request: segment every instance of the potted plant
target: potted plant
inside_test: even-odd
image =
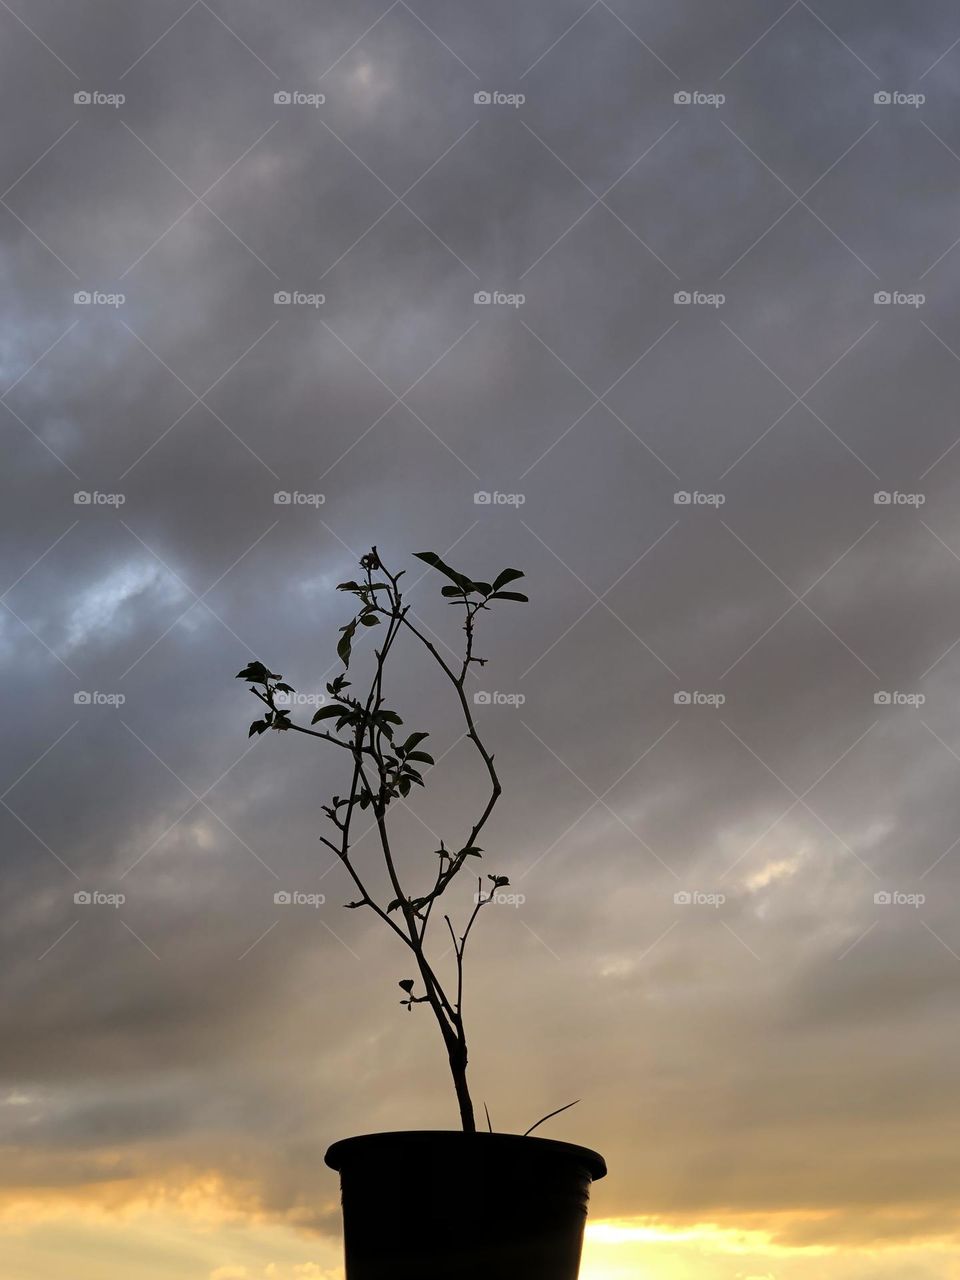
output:
[[[333,837],[321,836],[350,877],[358,895],[346,907],[372,911],[405,949],[415,976],[399,979],[404,1009],[428,1005],[442,1039],[459,1111],[461,1130],[388,1132],[348,1138],[332,1144],[324,1159],[341,1177],[347,1280],[577,1280],[590,1182],[607,1172],[601,1155],[579,1146],[529,1136],[542,1120],[520,1135],[494,1132],[487,1112],[487,1131],[478,1132],[467,1075],[468,1055],[463,1009],[465,951],[478,916],[510,882],[500,873],[480,874],[471,910],[459,931],[440,903],[453,881],[483,856],[478,841],[503,790],[493,757],[479,734],[465,684],[472,667],[486,662],[473,652],[478,616],[500,602],[526,602],[527,596],[509,588],[523,573],[508,567],[489,582],[472,580],[429,551],[416,556],[447,579],[441,594],[461,611],[463,638],[460,655],[452,662],[412,615],[400,584],[403,572],[389,572],[375,548],[360,560],[361,580],[341,583],[337,589],[356,598],[355,615],[341,628],[337,652],[343,670],[325,686],[329,697],[306,726],[297,724],[278,700],[295,690],[258,660],[238,673],[266,710],[250,727],[250,736],[271,730],[312,736],[343,752],[347,787],[323,807]],[[399,713],[388,703],[386,674],[402,640],[423,646],[452,697],[488,783],[480,812],[460,839],[433,852],[430,872],[415,892],[401,882],[393,837],[393,808],[424,783],[424,773],[435,761],[425,749],[426,730],[408,732]],[[369,876],[353,860],[352,837],[358,812],[372,820],[392,897],[380,902],[369,887]],[[370,680],[358,694],[348,677],[356,637],[379,626]],[[450,974],[442,978],[426,947],[439,915],[450,943]]]

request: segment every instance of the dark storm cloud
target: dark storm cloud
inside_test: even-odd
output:
[[[489,620],[481,687],[526,695],[483,714],[509,786],[487,855],[528,897],[489,922],[474,975],[476,1084],[505,1128],[583,1093],[563,1132],[603,1149],[619,1175],[597,1191],[601,1211],[687,1213],[836,1206],[851,1237],[871,1206],[927,1199],[936,1230],[955,1179],[947,1125],[956,965],[956,724],[958,380],[956,56],[953,6],[842,5],[565,4],[273,5],[65,5],[36,0],[23,20],[0,13],[4,59],[3,368],[7,464],[1,481],[8,551],[0,645],[7,662],[4,961],[5,1141],[35,1179],[89,1182],[102,1155],[137,1177],[189,1166],[257,1180],[265,1204],[328,1225],[330,1187],[316,1169],[323,1144],[355,1129],[449,1122],[430,1027],[392,1017],[401,957],[364,921],[336,909],[349,890],[317,845],[318,798],[342,783],[333,759],[278,738],[244,749],[249,707],[233,672],[256,654],[305,690],[320,690],[344,609],[332,589],[374,539],[395,563],[428,546],[478,572],[514,562],[528,571],[533,606]],[[472,764],[461,743],[436,770],[451,791],[400,822],[411,851],[461,827]],[[414,663],[397,688],[445,748],[456,736]],[[277,912],[272,893],[285,886],[328,895],[321,911]],[[415,588],[415,608],[454,639],[428,579]],[[925,108],[873,105],[877,89],[926,93]],[[126,93],[123,107],[73,106],[77,89]],[[478,89],[526,94],[523,108],[473,106]],[[873,305],[879,289],[926,293],[923,308]],[[324,108],[273,105],[278,89],[327,94]],[[475,291],[523,292],[522,308],[474,306]],[[680,289],[726,294],[723,308],[673,305]],[[323,307],[274,307],[276,290],[325,294]],[[727,94],[723,108],[674,105],[676,90]],[[924,493],[924,507],[874,505],[876,490]],[[122,307],[73,305],[81,289],[124,293]],[[923,907],[875,906],[875,892],[925,893]],[[126,894],[121,908],[75,904],[77,890]],[[676,505],[676,491],[722,492],[723,507]],[[325,495],[322,507],[275,505],[276,490]],[[725,694],[723,707],[676,705],[677,691]],[[722,907],[674,904],[678,890],[726,895]],[[474,505],[480,490],[524,495],[521,507]],[[923,707],[875,704],[877,691],[926,695]],[[123,506],[74,504],[76,490],[124,495]],[[125,695],[122,706],[74,704],[77,691]]]

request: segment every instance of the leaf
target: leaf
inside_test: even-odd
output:
[[[410,779],[405,777],[401,779],[398,785],[399,793],[402,798],[408,796],[411,788],[411,783]]]
[[[248,734],[248,738],[253,736],[255,734],[262,734],[268,727],[264,720],[257,720],[251,724]]]
[[[368,613],[364,613],[360,618],[361,623],[366,626],[375,626],[380,625],[380,620],[376,615]]]
[[[445,574],[463,590],[470,592],[475,586],[469,578],[450,567],[433,552],[414,553],[416,557]]]
[[[402,901],[399,899],[394,899],[387,907],[387,912],[390,913],[398,909],[402,906]]]
[[[493,583],[493,591],[497,591],[508,583],[516,580],[525,576],[524,572],[512,568],[508,568],[499,573]]]
[[[343,664],[346,669],[349,665],[352,649],[352,641],[356,630],[357,622],[356,617],[348,624],[340,629],[342,634],[337,646],[337,653]]]
[[[357,591],[361,589],[355,581],[350,580],[339,584],[336,589],[339,591]]]
[[[279,692],[290,693],[294,693],[295,689],[287,683],[277,683],[276,688]]]
[[[529,598],[525,595],[521,593],[505,591],[498,591],[488,598],[492,599],[506,599],[521,602],[529,602]]]
[[[248,666],[238,673],[235,678],[244,679],[252,683],[266,683],[268,679],[280,679],[279,673],[271,673],[260,661],[252,661]]]
[[[474,856],[480,857],[482,854],[482,850],[480,847],[472,846],[467,846],[458,852],[457,857]]]
[[[464,591],[462,587],[446,585],[441,588],[441,596],[448,597],[462,598],[464,595]]]
[[[415,983],[413,979],[405,979],[399,981],[398,985],[408,994],[410,994],[414,987]]]
[[[343,714],[343,713],[349,709],[340,704],[332,704],[320,708],[316,711],[311,720],[311,724]]]
[[[400,752],[405,753],[415,749],[417,745],[429,736],[429,732],[416,732],[411,734],[399,748]]]
[[[403,723],[401,718],[395,711],[384,709],[375,713],[374,719],[386,721],[390,723],[399,725]]]
[[[493,588],[491,584],[483,582],[475,582],[473,585],[475,589],[485,596],[489,596],[493,590]]]
[[[416,761],[432,765],[436,764],[434,758],[427,753],[418,751],[407,752],[406,759]]]

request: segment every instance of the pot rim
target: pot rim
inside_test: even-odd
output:
[[[346,1152],[355,1150],[359,1145],[371,1151],[389,1145],[415,1144],[423,1146],[431,1144],[449,1145],[485,1143],[498,1145],[507,1151],[511,1146],[518,1155],[518,1144],[523,1144],[523,1150],[530,1150],[534,1143],[541,1153],[576,1159],[589,1173],[594,1182],[607,1175],[607,1167],[604,1157],[594,1150],[579,1145],[551,1139],[510,1133],[488,1132],[467,1133],[457,1130],[402,1130],[363,1134],[338,1140],[327,1149],[324,1158],[325,1165],[338,1172],[342,1169]]]

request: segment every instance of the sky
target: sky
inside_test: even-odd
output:
[[[8,728],[1,741],[0,1223],[6,1279],[175,1280],[340,1280],[339,1188],[322,1155],[332,1140],[363,1131],[457,1125],[436,1028],[397,1001],[407,962],[375,918],[342,909],[351,887],[322,844],[322,803],[345,783],[338,754],[292,734],[246,738],[252,703],[234,672],[258,658],[297,688],[304,722],[332,674],[349,604],[335,589],[372,544],[406,579],[417,618],[453,647],[458,627],[416,551],[433,550],[476,578],[520,567],[531,602],[484,616],[471,692],[506,791],[484,838],[484,871],[508,875],[517,901],[490,909],[477,929],[467,989],[472,1089],[498,1128],[516,1132],[575,1097],[582,1101],[541,1131],[603,1152],[611,1173],[594,1187],[582,1280],[959,1280],[957,1132],[960,813],[960,222],[960,11],[945,0],[676,0],[350,0],[0,0],[0,409],[4,544],[0,620]],[[406,866],[431,878],[438,835],[450,845],[467,829],[484,781],[428,666],[403,650],[390,687],[395,706],[436,748],[429,789],[395,816]]]

